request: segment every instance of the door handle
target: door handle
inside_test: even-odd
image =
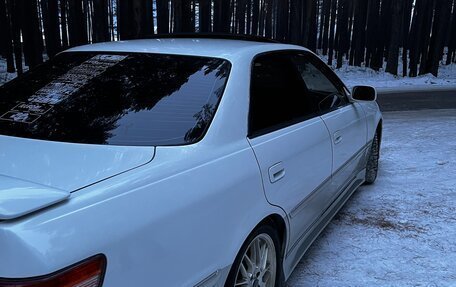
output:
[[[269,174],[269,178],[271,183],[274,183],[278,181],[284,177],[285,175],[285,170],[283,166],[282,162],[280,162],[270,167],[268,172]]]
[[[342,142],[343,138],[339,131],[338,131],[334,133],[334,137],[333,138],[334,144],[336,144],[336,145]]]

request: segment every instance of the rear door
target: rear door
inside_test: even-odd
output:
[[[333,199],[337,198],[339,194],[355,177],[359,171],[361,171],[365,163],[365,152],[367,133],[367,127],[365,119],[365,114],[361,107],[356,103],[350,103],[346,95],[346,88],[336,75],[322,62],[315,56],[309,53],[302,53],[294,56],[293,59],[303,79],[311,97],[318,107],[320,114],[330,133],[333,152],[333,164],[332,171],[333,177],[331,189]]]
[[[294,64],[290,53],[270,53],[258,57],[254,60],[252,73],[249,125],[249,141],[255,153],[260,167],[267,199],[270,203],[281,207],[288,213],[291,226],[290,231],[290,246],[297,242],[316,219],[321,215],[328,204],[327,186],[330,182],[332,161],[332,149],[330,136],[323,120],[319,117],[317,108],[308,96],[305,85]]]

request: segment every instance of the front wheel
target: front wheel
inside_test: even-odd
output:
[[[230,271],[225,287],[277,287],[279,280],[279,272],[281,264],[280,248],[280,244],[276,230],[270,226],[265,225],[256,229],[249,237],[244,244],[236,258],[234,263]]]
[[[365,184],[373,184],[377,178],[379,162],[380,152],[380,147],[378,133],[376,133],[372,142],[371,148],[368,159],[366,169]]]

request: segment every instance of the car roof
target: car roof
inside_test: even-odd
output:
[[[158,38],[154,39],[146,39],[122,41],[98,43],[72,48],[65,52],[119,52],[142,53],[150,53],[169,54],[210,57],[221,58],[234,61],[242,56],[254,56],[258,54],[270,51],[285,50],[308,50],[300,46],[284,44],[241,40],[219,39],[193,38]]]

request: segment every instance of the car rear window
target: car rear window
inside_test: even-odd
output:
[[[67,52],[59,55],[53,59],[5,85],[0,87],[0,134],[11,136],[54,141],[93,144],[144,146],[153,145],[179,145],[193,143],[201,139],[210,124],[225,87],[231,66],[228,61],[213,58],[173,55],[132,53],[126,54],[82,52]]]

